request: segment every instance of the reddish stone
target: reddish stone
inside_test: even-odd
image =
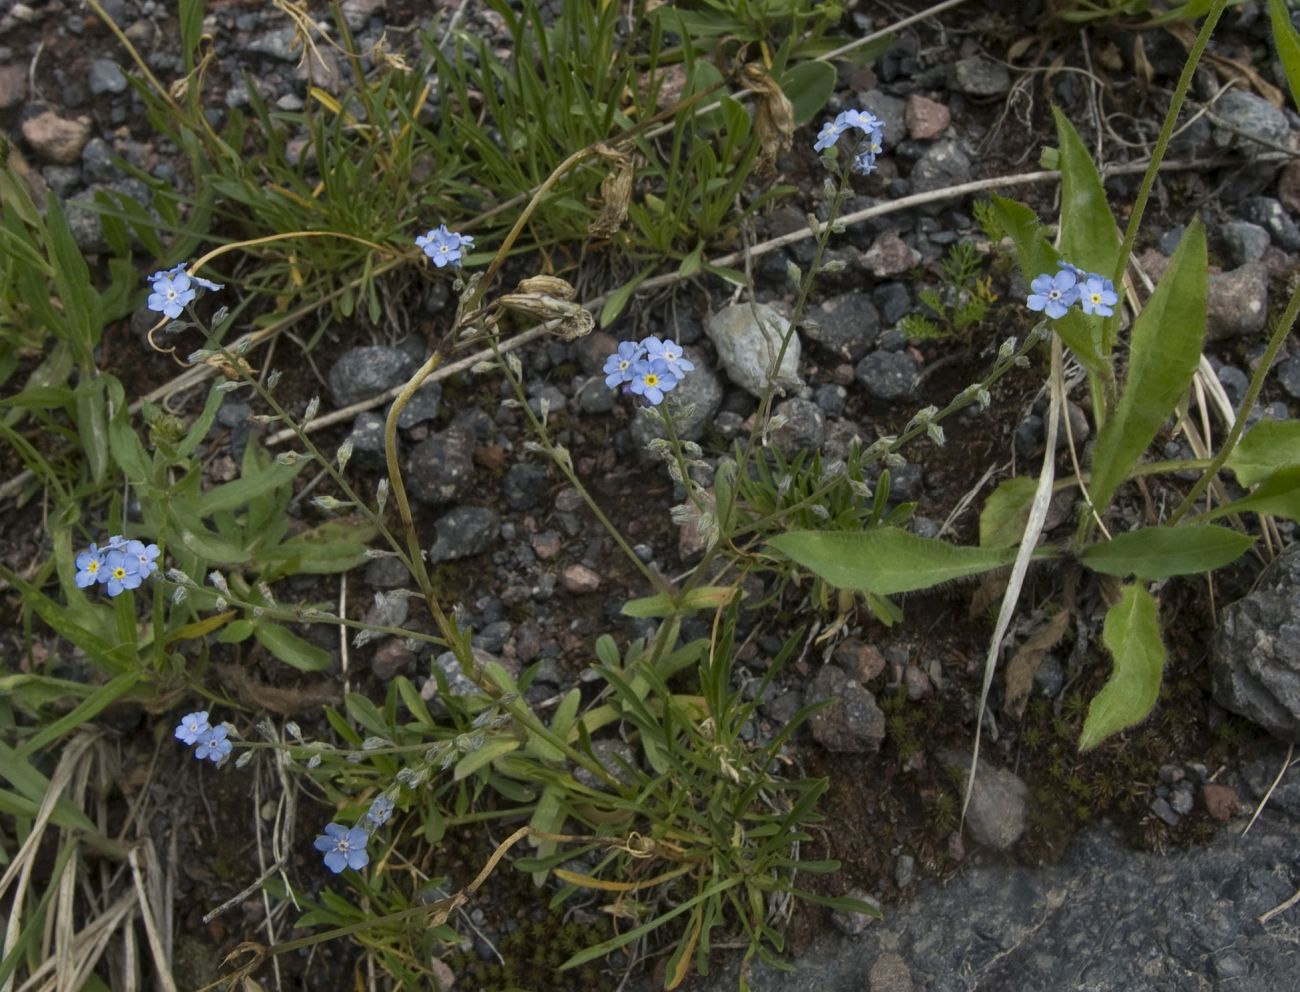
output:
[[[951,118],[950,109],[945,105],[915,93],[909,96],[905,111],[905,122],[911,139],[928,140],[938,137],[949,125]]]
[[[1210,783],[1202,786],[1202,798],[1208,814],[1214,819],[1223,822],[1229,820],[1236,812],[1239,804],[1236,791],[1231,787],[1219,784]]]

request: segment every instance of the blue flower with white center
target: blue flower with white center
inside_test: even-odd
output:
[[[394,811],[394,800],[386,794],[381,794],[375,798],[366,814],[362,818],[358,826],[368,831],[372,831],[381,826],[390,819]]]
[[[122,549],[127,556],[134,556],[138,563],[137,569],[143,578],[147,578],[158,570],[157,560],[161,552],[156,544],[145,544],[138,540],[132,540],[125,543]]]
[[[465,251],[473,247],[473,237],[452,232],[443,224],[416,238],[415,242],[439,269],[453,264],[459,266],[462,262]]]
[[[196,298],[197,292],[181,266],[179,271],[157,272],[152,277],[152,292],[147,301],[147,309],[162,313],[170,319],[176,319],[182,314],[183,308]]]
[[[629,341],[620,342],[615,353],[609,356],[603,368],[607,388],[616,388],[620,385],[632,381],[634,365],[645,356],[644,345]]]
[[[104,563],[105,551],[92,542],[88,550],[80,553],[75,560],[77,570],[75,581],[78,588],[87,588],[99,582]]]
[[[99,573],[99,582],[106,585],[109,597],[115,597],[125,590],[137,588],[141,584],[143,577],[140,572],[138,558],[130,555],[122,548],[114,548],[107,553]]]
[[[684,357],[684,352],[681,346],[671,339],[661,341],[656,337],[648,337],[641,342],[649,359],[659,359],[663,360],[672,376],[679,381],[689,372],[695,369],[694,363]]]
[[[824,151],[837,143],[840,137],[853,130],[862,135],[854,152],[851,167],[852,171],[865,175],[874,170],[876,157],[881,152],[883,137],[883,122],[868,111],[855,109],[848,109],[841,112],[832,120],[824,124],[813,147],[816,152]]]
[[[1063,269],[1053,276],[1045,273],[1038,276],[1031,282],[1031,293],[1025,302],[1029,309],[1036,312],[1046,312],[1047,316],[1053,319],[1058,319],[1063,316],[1078,297],[1077,278],[1072,270]]]
[[[656,406],[662,403],[665,393],[672,390],[677,384],[677,377],[669,370],[667,362],[662,359],[641,360],[634,365],[630,389],[634,394],[644,396],[649,403]]]
[[[328,823],[324,829],[324,834],[317,837],[314,843],[316,850],[324,853],[324,862],[326,867],[335,874],[341,873],[345,867],[358,870],[369,864],[369,856],[366,849],[370,834],[359,826],[351,828],[335,823]]]
[[[183,716],[174,731],[174,737],[189,746],[193,746],[206,734],[212,729],[209,723],[209,711],[198,711]]]
[[[1078,287],[1078,300],[1084,313],[1110,317],[1113,313],[1113,307],[1119,300],[1112,281],[1091,273],[1082,286]]]
[[[197,738],[194,755],[196,759],[202,760],[206,759],[218,764],[232,752],[233,744],[228,738],[229,731],[223,724],[211,728]]]
[[[834,145],[847,129],[847,125],[841,125],[838,119],[824,123],[818,134],[817,139],[813,147],[814,152],[820,152],[828,149]]]

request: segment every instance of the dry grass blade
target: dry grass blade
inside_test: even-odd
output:
[[[161,874],[157,868],[157,859],[150,844],[146,843],[147,858],[150,863],[150,882],[155,891],[154,904],[151,904],[146,888],[146,882],[140,864],[140,848],[133,848],[128,855],[134,888],[150,949],[156,968],[156,978],[164,992],[177,992],[171,973],[171,962],[159,931],[158,920],[153,906],[161,902],[160,882]]]

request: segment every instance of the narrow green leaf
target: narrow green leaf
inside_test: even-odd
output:
[[[496,759],[517,750],[521,745],[520,740],[498,739],[486,742],[476,750],[468,754],[456,764],[453,775],[455,781],[463,780]]]
[[[1251,487],[1283,468],[1300,464],[1300,421],[1292,420],[1279,421],[1263,420],[1256,424],[1242,437],[1225,462],[1225,467],[1233,471],[1239,484],[1245,487]]]
[[[1300,36],[1292,23],[1288,7],[1284,0],[1271,0],[1270,7],[1274,43],[1290,89],[1293,101],[1293,108],[1300,108]]]
[[[979,545],[983,548],[1013,547],[1019,545],[1024,532],[1037,483],[1036,479],[1028,477],[1015,477],[1004,481],[991,493],[980,514],[979,525]]]
[[[308,642],[281,626],[270,622],[258,624],[254,632],[255,639],[278,659],[300,671],[318,671],[326,669],[330,666],[332,658],[329,652]]]
[[[1217,507],[1197,518],[1204,521],[1212,520],[1226,515],[1250,511],[1256,513],[1283,517],[1300,523],[1300,466],[1290,466],[1274,473],[1262,482],[1248,495],[1231,503]]]
[[[1079,747],[1081,751],[1089,750],[1110,736],[1136,724],[1147,717],[1156,704],[1167,653],[1160,636],[1156,600],[1142,586],[1130,584],[1124,587],[1120,601],[1109,609],[1103,627],[1103,644],[1113,657],[1113,671],[1107,682],[1091,702],[1081,735]]]
[[[607,327],[620,315],[630,301],[632,296],[640,283],[650,276],[654,269],[647,267],[608,296],[602,308],[599,319],[601,328]]]
[[[200,516],[206,517],[218,511],[241,509],[254,499],[289,484],[307,463],[303,460],[294,465],[272,463],[232,481],[218,485],[204,493],[198,500],[197,509]]]
[[[1117,227],[1097,168],[1074,127],[1059,109],[1054,106],[1053,110],[1058,136],[1062,182],[1060,215],[1061,225],[1059,244],[1062,257],[1088,272],[1113,273],[1120,241]]]
[[[939,540],[922,538],[897,528],[884,527],[859,533],[791,532],[776,536],[770,543],[797,563],[832,585],[841,588],[867,591],[883,596],[924,589],[1010,565],[1015,558],[1016,548],[980,548],[956,546]]]
[[[1127,381],[1113,417],[1104,424],[1097,439],[1090,493],[1096,512],[1104,512],[1119,485],[1124,481],[1186,391],[1199,363],[1205,329],[1208,282],[1204,226],[1198,219],[1188,227],[1161,281],[1133,325]]]
[[[92,719],[104,709],[128,693],[144,676],[143,671],[136,670],[122,673],[94,690],[89,696],[63,717],[45,725],[34,735],[22,744],[16,753],[21,759],[26,757]]]
[[[1227,528],[1211,525],[1189,525],[1177,527],[1148,527],[1118,535],[1112,539],[1089,546],[1082,553],[1082,563],[1095,572],[1122,577],[1133,576],[1145,581],[1155,581],[1172,576],[1212,571],[1235,560],[1254,543],[1254,539]]]
[[[92,372],[88,375],[83,369],[83,381],[75,390],[76,400],[75,406],[78,432],[81,443],[81,452],[90,470],[92,479],[97,483],[102,481],[106,473],[110,448],[106,412],[104,379]]]

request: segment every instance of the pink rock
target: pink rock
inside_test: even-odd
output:
[[[68,165],[76,162],[91,135],[92,127],[90,120],[84,117],[73,120],[62,118],[50,111],[46,111],[22,123],[22,132],[25,139],[36,154],[53,163]]]
[[[871,273],[878,277],[886,277],[898,275],[909,271],[920,262],[921,258],[918,252],[903,241],[897,231],[889,230],[880,235],[865,254],[864,261]]]
[[[909,96],[905,110],[905,122],[911,139],[928,140],[938,137],[947,127],[951,119],[950,109],[945,105],[914,93]]]
[[[561,574],[561,584],[569,593],[580,594],[594,592],[600,587],[601,581],[599,574],[584,565],[574,564],[565,568]]]

